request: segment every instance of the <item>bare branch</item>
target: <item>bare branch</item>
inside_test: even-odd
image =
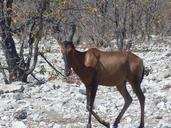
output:
[[[65,77],[62,73],[55,68],[46,58],[43,53],[39,52],[39,54],[49,65],[49,66],[53,68],[57,74],[59,74],[64,77]]]
[[[22,29],[24,28],[22,27],[28,26],[36,21],[41,17],[38,16],[34,16],[30,18],[22,23],[18,26],[12,29],[11,31],[14,33],[16,33]]]
[[[39,82],[40,80],[36,78],[35,74],[31,73],[31,76],[36,80]]]
[[[37,79],[37,82],[33,84],[36,85],[41,85],[45,83],[47,81],[43,80],[38,80],[40,79],[36,78],[35,74],[31,73],[31,75],[36,81]]]
[[[35,26],[35,22],[34,22],[31,27],[29,37],[28,43],[29,45],[29,52],[28,59],[26,63],[26,70],[28,70],[29,69],[32,56],[33,50],[33,45],[34,41],[33,30]]]
[[[39,9],[38,7],[38,10],[40,13],[39,25],[39,29],[37,33],[36,32],[36,37],[37,39],[35,43],[34,54],[33,64],[32,64],[31,68],[27,71],[26,72],[27,75],[32,73],[36,66],[38,58],[38,46],[42,36],[43,28],[43,15],[44,9],[40,7]]]
[[[11,31],[14,33],[16,33],[22,30],[20,29],[23,29],[23,27],[28,26],[33,23],[35,22],[39,22],[38,21],[40,18],[40,16],[34,16],[30,18],[25,21],[14,28],[13,27]],[[48,17],[42,16],[42,18],[43,22],[50,23],[54,24],[54,25],[62,20],[64,18],[56,19]],[[1,20],[0,23],[2,22]]]
[[[39,34],[37,34],[37,36],[38,37],[35,43],[35,48],[34,48],[34,59],[33,59],[33,63],[31,67],[28,71],[26,71],[26,74],[28,75],[28,74],[31,74],[35,68],[37,63],[37,60],[38,60],[38,44],[39,44],[41,38]],[[40,32],[40,29],[38,33]],[[40,28],[41,29],[41,28]]]

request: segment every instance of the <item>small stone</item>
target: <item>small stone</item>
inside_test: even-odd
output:
[[[79,89],[79,91],[81,94],[86,95],[86,90],[84,89]]]
[[[156,119],[162,119],[164,117],[160,116],[157,116]]]
[[[72,115],[70,114],[66,114],[62,117],[68,119],[72,118]]]
[[[166,109],[165,108],[165,104],[162,100],[161,102],[157,104],[157,107],[162,110]]]
[[[20,110],[14,113],[14,118],[18,119],[19,120],[26,119],[27,118],[27,114],[26,110]]]
[[[57,89],[60,89],[62,87],[59,85],[58,84]]]
[[[21,100],[23,97],[22,93],[18,93],[17,95],[14,95],[14,99],[16,99],[16,101],[19,100]]]
[[[46,123],[42,121],[39,123],[39,126],[43,127],[46,126]]]
[[[56,124],[52,127],[55,128],[61,128],[59,124]]]
[[[25,124],[21,121],[14,121],[16,122],[12,122],[12,128],[27,128]]]
[[[43,85],[41,90],[44,92],[49,92],[51,89],[49,86]]]
[[[33,122],[34,121],[39,121],[40,117],[40,115],[36,113],[32,115]]]
[[[8,116],[4,116],[0,118],[2,119],[1,120],[5,121],[9,121],[9,117]]]
[[[166,56],[169,57],[171,56],[171,52],[169,53],[167,53]]]
[[[52,128],[54,125],[55,124],[52,123],[48,124],[48,128]]]
[[[16,85],[11,84],[7,85],[0,85],[0,91],[1,93],[4,92],[2,93],[16,92],[23,92],[24,91],[24,87],[21,85]]]

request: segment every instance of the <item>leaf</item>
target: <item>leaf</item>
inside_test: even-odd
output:
[[[88,13],[96,13],[97,12],[97,8],[95,7],[89,7],[85,8],[85,11]]]
[[[50,72],[50,77],[48,78],[49,82],[50,80],[54,80],[57,79],[57,75],[55,71],[53,70],[54,71]]]
[[[45,65],[41,65],[41,69],[40,69],[39,73],[44,75],[47,71],[45,67],[43,66]]]

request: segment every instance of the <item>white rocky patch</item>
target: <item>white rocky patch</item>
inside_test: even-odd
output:
[[[44,80],[48,82],[41,85],[37,84],[33,84],[37,82],[31,77],[28,79],[30,83],[15,82],[9,85],[3,84],[3,79],[0,73],[0,92],[0,128],[85,128],[88,120],[88,113],[86,109],[86,96],[80,93],[80,89],[83,90],[85,89],[83,84],[80,85],[75,83],[70,84],[65,81],[62,76],[57,76],[57,79],[48,81],[51,75],[53,71],[43,59],[39,58],[39,62],[35,71],[36,77]],[[146,52],[141,51],[135,53],[143,59],[146,67],[150,68],[150,72],[149,76],[145,76],[141,86],[143,90],[146,97],[145,112],[145,128],[171,128],[171,54],[171,47],[167,45],[163,44],[151,43]],[[100,117],[110,122],[111,126],[122,108],[124,104],[124,100],[115,87],[107,87],[99,86],[94,106],[94,110],[98,113]],[[119,128],[137,128],[139,124],[140,118],[140,106],[137,98],[128,83],[127,87],[133,99],[133,102],[127,111],[124,115],[119,125]],[[49,61],[52,62],[57,69],[63,72],[63,62],[61,54],[59,50],[60,48],[55,41],[51,48],[52,48],[51,53],[45,54]],[[93,118],[92,122],[93,128],[105,128],[100,124]],[[41,65],[45,66],[46,72],[43,74],[38,74],[41,69]],[[4,58],[2,52],[0,52],[0,58]]]

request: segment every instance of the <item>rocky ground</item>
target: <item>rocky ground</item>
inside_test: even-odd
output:
[[[86,96],[79,92],[85,89],[82,83],[77,80],[77,82],[73,83],[72,78],[69,84],[60,76],[55,77],[52,69],[47,65],[43,59],[39,59],[39,63],[34,73],[35,73],[37,78],[42,79],[47,82],[43,84],[36,83],[36,82],[33,78],[29,77],[30,83],[15,82],[9,85],[4,85],[2,74],[0,74],[0,128],[85,128],[87,121],[88,117],[88,113],[86,109]],[[148,76],[145,76],[141,86],[146,97],[145,112],[145,128],[171,128],[171,49],[170,45],[157,42],[152,42],[147,46],[141,47],[142,50],[135,52],[134,53],[140,56],[144,61],[145,66],[149,68],[150,72]],[[124,103],[122,96],[118,93],[115,87],[105,87],[99,86],[97,96],[95,102],[94,108],[98,115],[107,121],[112,125],[116,117],[120,111]],[[128,83],[127,87],[130,93],[133,98],[133,102],[127,111],[119,124],[119,128],[137,128],[139,124],[140,118],[140,108],[138,100]],[[51,48],[51,52],[46,54],[46,57],[48,57],[49,61],[53,63],[57,69],[61,70],[63,67],[63,63],[61,58],[61,54],[58,47]],[[105,128],[100,124],[93,118],[92,123],[94,128]],[[3,60],[2,50],[0,53],[0,59]]]

